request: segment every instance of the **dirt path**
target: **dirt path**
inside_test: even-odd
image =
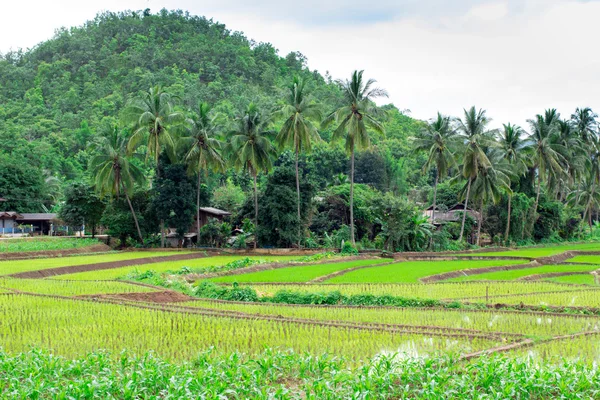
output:
[[[53,268],[41,270],[24,272],[10,275],[6,275],[14,278],[31,279],[39,279],[54,276],[98,270],[114,269],[123,267],[171,261],[189,260],[207,257],[204,253],[192,253],[190,254],[181,254],[169,256],[154,257],[150,257],[117,261],[100,263],[87,264]]]

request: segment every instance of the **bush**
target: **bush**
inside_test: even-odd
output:
[[[351,243],[347,242],[343,244],[340,254],[347,256],[356,255],[360,254],[358,252],[358,251]]]

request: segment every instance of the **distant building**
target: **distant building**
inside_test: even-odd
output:
[[[433,206],[428,207],[423,213],[424,215],[428,217],[433,225],[439,226],[446,223],[451,222],[457,222],[462,220],[462,214],[464,211],[464,203],[458,203],[447,209],[443,209],[437,205],[434,216],[433,210]],[[478,222],[480,216],[479,212],[467,207],[467,214],[473,218]],[[431,221],[432,217],[436,220]]]
[[[181,243],[174,228],[169,228],[166,237],[169,247],[176,247],[185,246],[197,240],[198,232],[198,227],[196,215],[195,214],[193,223],[184,237],[183,243]],[[208,224],[211,218],[220,221],[222,221],[224,217],[230,216],[232,213],[212,207],[200,207],[199,210],[200,224],[200,228]]]
[[[20,213],[12,211],[0,211],[0,235],[28,234],[47,235],[51,233],[54,221],[56,221],[57,217],[56,213]]]

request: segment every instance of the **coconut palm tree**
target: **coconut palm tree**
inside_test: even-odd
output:
[[[188,166],[188,171],[197,174],[197,213],[196,217],[197,221],[197,230],[199,235],[200,229],[200,204],[201,182],[202,173],[207,175],[209,169],[216,171],[220,171],[224,170],[224,161],[221,154],[222,142],[216,138],[217,135],[218,125],[215,120],[215,116],[210,116],[210,106],[204,102],[200,102],[196,113],[186,120],[186,134],[178,140],[185,151],[184,159]]]
[[[584,143],[589,143],[590,139],[597,137],[597,130],[598,126],[596,121],[597,115],[588,107],[583,108],[577,108],[575,112],[571,117],[575,125],[575,129]]]
[[[472,186],[471,190],[474,198],[479,200],[479,215],[477,239],[477,244],[480,245],[481,235],[481,231],[483,223],[483,206],[488,202],[496,203],[500,200],[502,191],[510,191],[510,182],[513,175],[511,169],[511,165],[505,161],[499,151],[489,147],[486,152],[490,164],[480,164],[480,170],[472,182]]]
[[[471,190],[471,186],[480,171],[490,166],[490,162],[483,148],[491,143],[490,134],[487,127],[491,120],[486,115],[486,111],[482,109],[478,110],[473,106],[468,110],[464,109],[464,120],[458,119],[458,128],[461,133],[460,136],[464,144],[464,150],[462,162],[462,167],[460,171],[460,177],[467,179],[464,208],[459,241],[463,240],[468,204]]]
[[[159,86],[154,86],[140,97],[130,100],[124,112],[124,120],[132,126],[132,133],[127,148],[130,154],[140,145],[144,143],[147,147],[147,160],[151,155],[155,160],[157,178],[159,176],[158,161],[160,155],[164,149],[172,160],[175,156],[175,127],[184,121],[183,114],[175,111],[173,107],[172,96]],[[165,236],[164,221],[161,220],[161,247],[165,246]]]
[[[423,168],[424,172],[435,168],[435,176],[433,200],[433,207],[431,223],[435,222],[435,213],[437,197],[437,188],[439,180],[447,176],[449,169],[456,164],[452,149],[456,145],[457,137],[457,132],[452,126],[450,117],[443,116],[438,111],[437,118],[431,121],[415,142],[415,151],[426,151],[429,155]]]
[[[529,148],[532,153],[532,158],[534,167],[537,171],[537,179],[536,198],[532,212],[531,227],[535,224],[540,194],[541,182],[547,179],[547,177],[558,178],[564,173],[563,165],[567,162],[563,154],[567,154],[564,146],[556,142],[558,114],[554,108],[546,111],[545,115],[537,115],[534,119],[528,120],[531,130],[529,141]]]
[[[527,172],[527,167],[529,160],[527,149],[526,133],[519,125],[503,124],[503,129],[498,132],[497,139],[505,161],[510,165],[513,173],[518,176],[523,175]],[[507,244],[510,231],[510,227],[512,206],[512,191],[510,181],[507,189],[508,197],[508,210],[507,223],[504,240]]]
[[[300,183],[299,176],[299,152],[310,152],[312,142],[321,140],[317,129],[310,120],[319,121],[322,119],[322,115],[317,104],[311,103],[305,92],[305,81],[295,76],[289,88],[289,92],[284,105],[275,112],[275,117],[284,118],[285,121],[276,138],[276,142],[279,148],[291,147],[295,155],[296,188],[297,194],[297,215],[299,227],[298,246],[300,247],[302,236]]]
[[[272,133],[266,130],[268,121],[264,120],[257,107],[254,103],[250,103],[242,116],[237,120],[238,124],[237,129],[232,132],[228,148],[230,159],[234,167],[240,170],[246,169],[253,178],[254,186],[254,206],[255,210],[254,221],[255,227],[254,246],[256,249],[257,243],[258,221],[258,207],[257,176],[260,171],[269,171],[272,167],[272,158],[275,157],[275,150],[267,136]]]
[[[118,199],[122,193],[125,197],[133,217],[140,243],[144,243],[138,220],[130,199],[130,194],[133,190],[136,184],[142,184],[145,178],[142,170],[134,164],[130,162],[130,157],[137,157],[137,154],[127,156],[127,146],[128,140],[123,134],[122,136],[116,126],[111,130],[97,138],[93,145],[94,150],[98,153],[90,160],[90,168],[93,173],[96,190],[102,195],[108,194]]]
[[[587,221],[590,226],[590,232],[592,229],[592,209],[600,207],[600,186],[594,177],[590,175],[581,181],[573,191],[571,192],[567,198],[568,203],[572,205],[580,205],[584,206],[584,213],[582,219],[583,221]]]
[[[373,79],[363,80],[363,70],[353,72],[350,80],[337,82],[343,90],[345,104],[327,116],[323,122],[323,126],[327,126],[334,122],[338,124],[333,133],[332,137],[333,141],[345,138],[345,147],[350,156],[351,163],[350,172],[350,236],[352,245],[355,245],[354,212],[353,208],[354,196],[354,172],[355,150],[368,148],[370,144],[368,129],[384,134],[384,127],[377,119],[380,112],[373,102],[375,98],[388,96],[385,90],[372,87],[377,82]]]

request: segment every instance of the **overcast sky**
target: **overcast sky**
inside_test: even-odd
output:
[[[269,41],[284,55],[291,51],[299,51],[308,57],[309,68],[328,72],[335,78],[347,78],[353,69],[364,69],[367,76],[377,79],[380,86],[388,90],[391,102],[401,109],[410,109],[414,118],[429,119],[437,112],[459,116],[464,108],[473,105],[487,109],[496,126],[507,121],[524,125],[527,119],[549,107],[556,107],[566,118],[578,107],[589,106],[600,112],[600,46],[600,0],[374,0],[369,2],[354,0],[305,0],[300,2],[285,0],[246,1],[238,0],[115,0],[88,1],[75,0],[28,0],[2,3],[0,17],[0,52],[20,48],[28,48],[52,36],[56,28],[81,24],[101,10],[150,9],[155,12],[162,8],[181,9],[225,23],[229,29],[243,32],[257,41]]]

